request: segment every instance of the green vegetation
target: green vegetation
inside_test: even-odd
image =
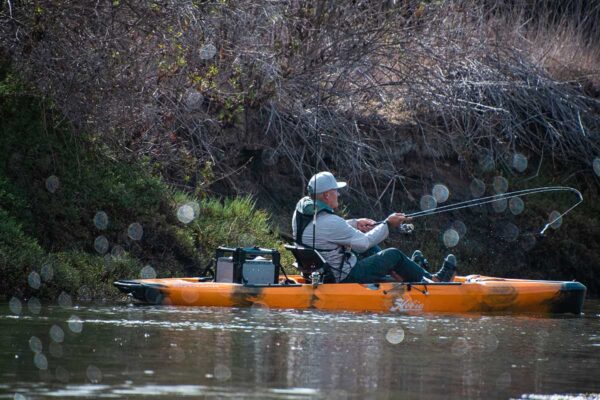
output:
[[[256,209],[254,202],[246,197],[224,200],[205,198],[200,200],[172,189],[158,177],[151,175],[143,164],[115,161],[108,150],[64,122],[60,113],[48,101],[29,94],[13,75],[5,70],[0,77],[0,153],[5,155],[0,163],[0,273],[3,277],[0,284],[2,295],[37,296],[54,300],[63,291],[75,298],[84,299],[110,298],[117,294],[111,283],[117,279],[138,277],[144,265],[150,265],[160,277],[202,273],[212,257],[216,246],[242,244],[275,247],[280,245],[271,231],[266,213]],[[184,204],[194,204],[196,218],[186,225],[176,219],[177,209]],[[128,227],[137,221],[143,228],[142,240],[133,240],[128,235]],[[94,216],[102,210],[108,217],[108,225],[94,224]],[[107,250],[94,245],[98,236],[105,236],[110,246]],[[35,282],[37,278],[41,283],[40,288]]]

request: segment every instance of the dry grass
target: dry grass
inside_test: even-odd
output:
[[[404,189],[406,170],[404,159],[414,153],[430,159],[457,158],[475,175],[482,155],[502,166],[517,151],[549,156],[558,162],[586,164],[600,153],[598,133],[600,129],[598,89],[599,49],[596,2],[577,0],[568,3],[453,0],[432,3],[410,0],[399,2],[364,2],[349,8],[344,1],[311,0],[306,2],[266,1],[186,3],[171,0],[158,5],[139,1],[84,6],[79,1],[42,2],[38,11],[30,2],[2,6],[0,32],[2,49],[44,95],[51,97],[78,129],[96,134],[121,156],[148,157],[169,181],[193,190],[206,190],[214,181],[236,192],[246,191],[244,171],[251,162],[265,169],[285,167],[306,180],[317,168],[339,171],[354,184],[355,196],[367,203],[392,203]]]

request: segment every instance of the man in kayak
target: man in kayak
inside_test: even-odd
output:
[[[404,281],[411,282],[419,282],[423,280],[442,282],[452,281],[456,273],[456,259],[451,253],[447,256],[440,270],[436,274],[431,274],[417,263],[422,261],[422,253],[416,250],[412,260],[395,248],[389,248],[380,251],[377,245],[387,238],[391,229],[397,229],[402,223],[411,220],[402,213],[392,213],[381,225],[367,218],[345,220],[334,213],[338,207],[338,190],[346,186],[346,182],[338,182],[330,172],[319,172],[310,179],[308,186],[309,196],[304,197],[297,203],[292,220],[293,235],[297,243],[307,247],[312,247],[320,253],[330,266],[336,282],[353,283],[367,283],[384,281],[388,275],[396,275]],[[374,254],[358,259],[355,253],[364,253],[368,251]],[[316,205],[316,225],[312,227]],[[313,231],[316,237],[313,242]]]

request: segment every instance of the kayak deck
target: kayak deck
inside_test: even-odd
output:
[[[188,306],[244,307],[257,306],[276,308],[393,312],[451,312],[455,313],[476,312],[551,313],[581,313],[587,287],[578,282],[558,281],[541,281],[497,278],[475,275],[465,277],[456,277],[454,282],[444,283],[423,283],[391,282],[364,284],[346,283],[312,285],[307,283],[302,276],[290,276],[293,284],[257,285],[248,285],[207,281],[203,278],[179,278],[123,280],[114,283],[116,287],[143,303]]]

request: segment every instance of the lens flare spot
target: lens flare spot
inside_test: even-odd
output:
[[[34,359],[34,364],[38,369],[43,370],[47,370],[48,366],[48,362],[46,356],[40,352],[35,354]]]
[[[212,59],[215,55],[217,50],[216,51],[216,47],[211,43],[209,43],[205,45],[200,49],[199,57],[204,60]]]
[[[454,247],[459,243],[460,237],[459,233],[455,230],[453,229],[449,229],[445,231],[443,235],[443,239],[444,245],[448,248]]]
[[[467,354],[470,350],[470,345],[467,339],[463,337],[458,337],[454,342],[452,346],[451,351],[454,356],[463,356]]]
[[[150,265],[145,265],[140,271],[140,278],[143,279],[155,279],[157,275],[155,269]]]
[[[190,289],[192,290],[182,290],[181,292],[181,296],[184,302],[191,305],[195,303],[201,295],[196,290]]]
[[[177,211],[177,217],[179,221],[185,224],[187,224],[191,222],[195,217],[195,215],[194,210],[192,206],[188,204],[183,204],[185,205],[180,206]]]
[[[437,203],[436,198],[430,195],[425,195],[421,197],[420,202],[420,207],[422,211],[429,211],[433,210],[437,207]]]
[[[36,290],[40,288],[41,284],[41,280],[40,276],[37,272],[33,271],[29,274],[28,279],[28,283],[31,288]]]
[[[251,247],[255,246],[257,242],[256,238],[252,235],[246,234],[241,234],[238,240],[240,244],[244,247]]]
[[[49,264],[44,264],[41,269],[40,274],[43,281],[48,282],[52,280],[53,276],[53,267]]]
[[[555,210],[551,212],[549,216],[548,223],[550,223],[550,227],[556,230],[557,229],[562,225],[562,218],[561,213]]]
[[[93,365],[89,365],[86,370],[86,375],[88,380],[92,383],[100,383],[102,380],[102,373],[100,369],[97,366]]]
[[[262,163],[267,166],[273,166],[277,164],[279,157],[278,152],[274,149],[270,149],[270,148],[262,151],[261,156]]]
[[[527,252],[533,249],[536,243],[536,239],[534,235],[530,233],[529,233],[522,235],[520,239],[520,243],[519,243],[522,249]]]
[[[516,153],[513,155],[512,162],[512,166],[516,171],[521,173],[525,171],[527,168],[528,164],[528,160],[526,156],[520,153]]]
[[[78,300],[85,302],[88,302],[92,300],[92,293],[89,287],[88,287],[84,285],[79,288],[77,292],[78,296]]]
[[[500,238],[507,242],[512,242],[516,241],[519,235],[520,231],[517,226],[510,222],[505,222],[498,225],[499,230],[498,234]]]
[[[108,239],[104,236],[103,235],[96,237],[96,238],[94,242],[94,247],[96,251],[100,254],[104,254],[108,251],[109,247],[109,244]]]
[[[16,297],[12,297],[9,302],[9,308],[11,312],[15,315],[20,315],[22,311],[22,305],[21,301],[17,298]]]
[[[58,303],[61,308],[70,308],[72,305],[72,300],[70,295],[63,291],[58,297]]]
[[[455,230],[459,235],[461,238],[465,236],[467,232],[467,229],[466,224],[459,220],[457,220],[453,222],[451,228]]]
[[[29,340],[29,346],[32,352],[37,353],[38,353],[42,352],[43,348],[41,340],[37,337],[36,336],[32,336]]]
[[[508,202],[506,198],[500,198],[493,202],[492,205],[493,210],[497,213],[503,213],[505,212],[507,208]]]
[[[35,297],[31,297],[27,303],[27,304],[29,311],[33,314],[39,314],[41,311],[41,307],[42,309],[41,303],[39,299]]]
[[[128,237],[132,239],[133,240],[137,241],[141,240],[141,239],[143,235],[143,228],[141,224],[136,222],[133,223],[128,226]]]
[[[482,180],[475,178],[471,181],[470,185],[470,189],[471,193],[474,198],[478,198],[482,196],[485,192],[485,184]]]
[[[60,182],[58,177],[54,175],[52,175],[47,178],[45,182],[45,186],[48,192],[53,193],[54,193],[58,190],[60,186]]]
[[[449,190],[445,185],[441,184],[435,184],[432,190],[432,194],[438,204],[443,203],[448,200],[450,194]]]
[[[509,200],[509,205],[510,212],[514,215],[518,215],[522,213],[524,209],[524,204],[523,200],[519,197],[514,197]]]
[[[61,358],[63,355],[63,348],[61,344],[54,341],[50,343],[49,348],[49,353],[55,358]]]
[[[184,350],[176,345],[177,344],[171,344],[171,346],[168,353],[168,358],[176,362],[181,362],[185,360],[186,356]]]
[[[396,327],[388,330],[385,337],[388,342],[392,344],[397,344],[401,343],[404,339],[405,338],[405,334],[404,330],[400,327]]]
[[[58,366],[55,371],[55,375],[58,380],[63,383],[67,383],[70,379],[70,373],[64,367],[60,366]]]
[[[104,270],[107,272],[112,272],[114,268],[112,257],[108,252],[107,254],[105,254],[103,258],[104,264]]]
[[[107,214],[103,211],[98,211],[95,215],[93,219],[94,224],[97,229],[102,230],[106,229],[108,227],[109,219]]]
[[[67,322],[69,329],[74,333],[81,333],[83,328],[83,323],[81,319],[77,316],[76,315],[72,315]]]
[[[486,154],[479,158],[479,165],[480,169],[484,172],[488,172],[494,169],[495,167],[495,162],[493,156],[490,154]]]
[[[202,105],[204,101],[204,97],[201,93],[196,90],[193,89],[189,89],[191,90],[188,90],[185,96],[185,104],[186,106],[189,110],[194,111],[201,109]]]
[[[232,374],[230,369],[225,365],[221,364],[217,364],[214,368],[214,378],[218,380],[219,381],[227,381],[231,378]]]
[[[495,193],[499,194],[503,194],[507,192],[509,184],[507,179],[501,176],[496,176],[493,181],[493,186]]]
[[[593,162],[593,169],[594,173],[598,176],[600,176],[600,157],[596,157]]]
[[[52,340],[57,343],[62,343],[64,340],[64,333],[63,329],[59,326],[55,324],[50,328],[50,329],[49,333]]]
[[[111,251],[111,255],[112,257],[117,259],[121,258],[125,255],[125,251],[122,246],[118,245],[114,245]]]

